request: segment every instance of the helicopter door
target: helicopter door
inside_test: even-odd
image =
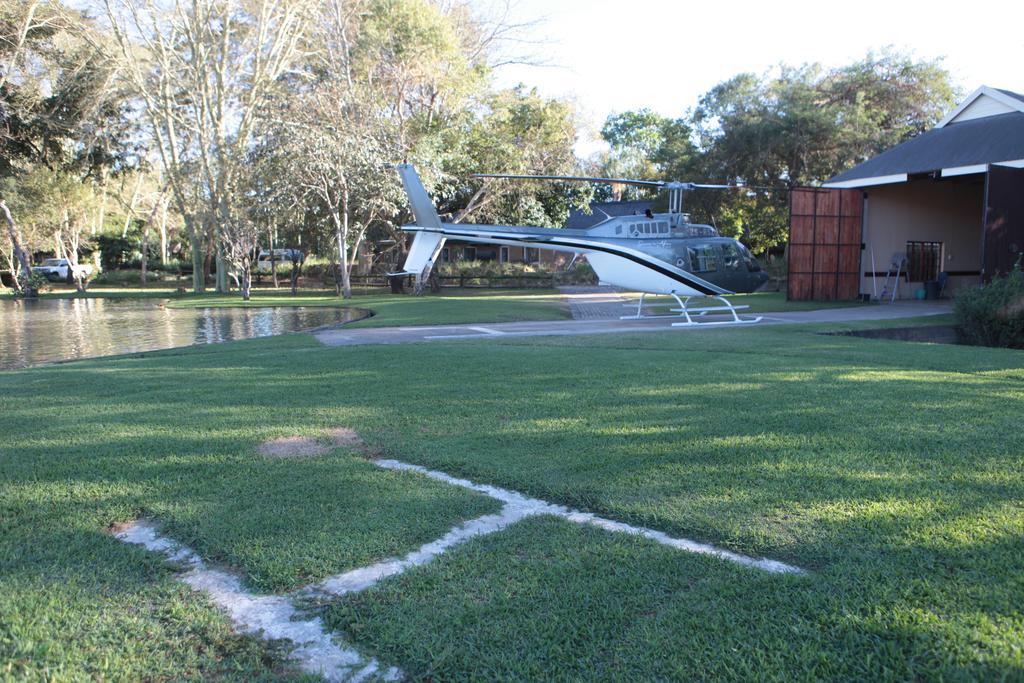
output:
[[[720,244],[722,256],[721,262],[723,275],[721,281],[721,285],[735,291],[742,289],[746,283],[748,271],[743,255],[740,250],[735,244],[726,242]]]

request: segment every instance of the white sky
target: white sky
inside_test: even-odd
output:
[[[858,2],[751,2],[747,0],[696,3],[670,0],[514,0],[514,21],[543,20],[526,35],[541,42],[529,49],[556,67],[505,66],[496,74],[499,85],[506,86],[522,82],[548,96],[573,97],[591,126],[590,139],[581,139],[576,151],[588,155],[602,146],[592,138],[609,113],[646,107],[668,116],[680,116],[714,85],[742,71],[761,73],[780,63],[820,62],[828,66],[847,64],[885,46],[911,50],[919,58],[945,57],[945,65],[965,94],[983,84],[1024,93],[1024,1],[924,2],[862,0]],[[472,0],[483,9],[502,0]]]

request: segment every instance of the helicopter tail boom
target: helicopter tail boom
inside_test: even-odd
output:
[[[433,261],[445,239],[444,235],[440,232],[443,228],[441,220],[418,175],[411,164],[398,164],[397,169],[414,215],[415,225],[424,229],[416,232],[402,271],[391,275],[413,274],[419,277],[429,263]]]

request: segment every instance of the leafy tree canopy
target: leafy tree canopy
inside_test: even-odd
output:
[[[635,176],[714,182],[734,182],[778,188],[817,184],[931,127],[953,106],[958,93],[940,60],[916,60],[912,55],[888,49],[846,66],[829,69],[815,63],[796,67],[784,66],[761,76],[744,72],[712,88],[686,116],[675,121],[644,110],[610,116],[602,132],[611,149],[604,166],[609,173],[632,170]],[[754,250],[762,252],[785,242],[788,214],[785,192],[693,192],[686,199],[695,219],[714,223],[723,234],[741,236]]]

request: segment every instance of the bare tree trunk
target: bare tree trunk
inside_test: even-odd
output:
[[[189,233],[192,267],[192,280],[193,292],[196,294],[202,294],[205,290],[205,282],[203,270],[204,266],[201,240],[195,229],[193,219],[186,219],[187,223],[187,229]]]
[[[251,259],[247,256],[242,259],[242,271],[240,283],[240,289],[243,301],[249,301],[251,294]]]
[[[18,275],[22,278],[20,289],[25,297],[34,297],[38,294],[32,284],[29,257],[22,245],[20,233],[11,213],[4,200],[0,200],[0,213],[2,213],[8,227],[9,234],[13,247],[15,255],[20,265],[21,271]]]
[[[67,260],[69,271],[69,279],[75,286],[78,293],[85,293],[87,286],[87,277],[80,265],[79,258],[79,252],[81,225],[81,221],[73,221],[69,211],[64,209],[61,228],[57,233],[55,239],[58,256]]]
[[[218,244],[215,252],[216,274],[216,288],[218,293],[223,294],[230,293],[230,287],[228,279],[228,272],[227,261],[224,257],[224,253],[223,246]]]
[[[8,269],[11,274],[12,286],[16,292],[21,292],[21,286],[18,278],[20,273],[18,267],[17,260],[14,255],[13,250],[9,251],[7,249],[3,249],[4,258],[7,264]]]
[[[348,239],[349,231],[349,194],[347,186],[343,189],[342,196],[342,212],[343,228],[342,230],[344,237],[341,242],[343,249],[341,256],[341,261],[343,284],[343,297],[346,299],[352,299],[352,293],[349,263]]]
[[[140,282],[144,287],[147,283],[148,255],[150,229],[155,220],[160,207],[163,203],[165,190],[162,190],[151,210],[143,227],[141,245],[141,263]]]
[[[336,288],[342,297],[349,300],[352,296],[351,285],[348,268],[348,251],[347,240],[349,219],[347,210],[348,206],[348,191],[343,191],[340,212],[337,208],[331,211],[332,218],[335,224],[337,248],[340,262],[339,270],[340,280]]]
[[[160,256],[161,264],[166,266],[168,262],[168,241],[167,224],[168,200],[165,200],[161,207],[160,232],[161,245],[160,248]]]
[[[329,271],[333,274],[334,280],[334,285],[336,296],[341,296],[342,290],[341,280],[338,269],[338,265],[333,251],[332,250]]]
[[[297,294],[297,285],[300,267],[298,257],[292,253],[291,262],[292,265],[290,277],[291,283],[291,293],[293,296]]]
[[[272,283],[275,291],[279,286],[276,268],[276,256],[273,232],[273,227],[272,225],[268,227],[272,274]]]
[[[148,220],[143,228],[141,246],[141,260],[140,264],[141,268],[140,273],[140,284],[144,287],[147,283],[148,249],[148,242],[150,227],[150,223]]]
[[[204,283],[209,281],[212,273],[212,269],[214,249],[214,239],[211,227],[207,225],[207,229],[203,268],[203,275]]]

